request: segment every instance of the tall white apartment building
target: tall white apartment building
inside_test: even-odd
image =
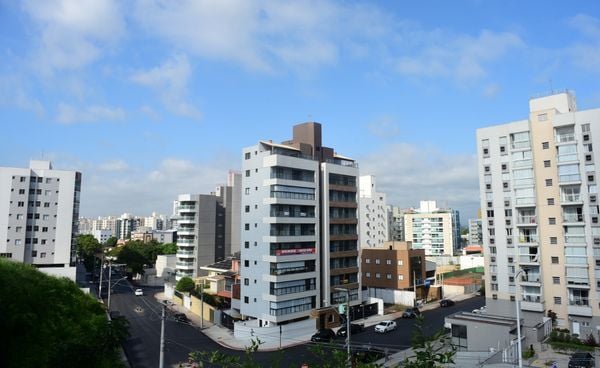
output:
[[[183,194],[178,196],[177,203],[177,248],[176,279],[186,276],[195,277],[206,275],[206,271],[201,269],[201,267],[223,260],[240,246],[231,243],[239,239],[239,219],[241,210],[239,206],[240,174],[230,173],[228,179],[228,185],[219,186],[214,194]]]
[[[469,219],[468,236],[468,244],[476,245],[481,245],[483,241],[482,223],[482,219]]]
[[[382,247],[384,242],[388,240],[388,214],[386,204],[386,193],[376,192],[376,185],[375,176],[368,175],[366,176],[360,176],[359,180],[360,196],[359,200],[360,208],[360,221],[361,247],[371,248],[372,247]]]
[[[348,289],[352,306],[360,303],[358,219],[358,169],[354,160],[339,155],[321,144],[321,125],[317,123],[304,123],[293,127],[293,140],[278,144],[268,141],[260,141],[257,145],[243,149],[241,240],[243,245],[241,252],[241,314],[256,319],[261,326],[308,319],[314,311],[320,321],[328,317],[315,309],[333,306],[345,302]]]
[[[404,216],[405,212],[409,212],[409,210],[403,209],[397,206],[387,206],[388,218],[388,239],[391,241],[405,241],[404,220]]]
[[[413,249],[424,249],[427,256],[448,255],[453,255],[455,250],[460,246],[460,224],[458,211],[438,208],[436,201],[420,201],[420,209],[404,212],[404,224],[405,240],[412,242]]]
[[[599,176],[595,164],[600,158],[592,144],[600,142],[600,109],[577,111],[574,95],[567,91],[529,99],[529,117],[511,123],[483,128],[477,131],[481,201],[483,212],[483,240],[485,249],[487,311],[512,316],[515,298],[520,299],[526,325],[532,326],[545,321],[550,310],[557,314],[557,325],[585,338],[589,333],[598,334],[600,291],[600,235],[598,185]],[[524,271],[519,279],[515,277],[519,270]]]
[[[78,224],[81,183],[81,173],[74,171],[54,170],[50,162],[31,160],[29,168],[20,168],[0,167],[0,257],[33,265],[48,274],[67,277],[75,281],[75,263],[76,239]]]

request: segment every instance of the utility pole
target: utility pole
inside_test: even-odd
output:
[[[161,328],[160,347],[159,364],[159,368],[164,368],[164,355],[165,333],[165,329],[166,309],[167,305],[166,304],[166,300],[163,305],[162,313],[161,318]]]
[[[351,334],[350,311],[350,290],[347,288],[333,288],[337,291],[342,291],[346,293],[346,299],[347,303],[346,308],[346,333],[347,357],[347,361],[348,367],[351,367],[351,347],[350,343],[351,339]]]
[[[279,324],[279,347],[280,351],[282,347],[282,326],[283,325]]]
[[[112,266],[112,260],[110,257],[106,257],[109,259],[109,271],[108,290],[108,295],[107,306],[110,313],[111,292],[111,284]]]
[[[102,286],[103,280],[104,260],[104,253],[103,253],[101,261],[100,269],[100,273],[99,292],[99,297],[102,301]]]
[[[200,288],[201,304],[201,323],[200,328],[203,329],[204,314],[203,313],[204,307],[203,309],[204,303],[203,296],[204,280],[202,279]]]
[[[416,284],[416,271],[413,270],[413,283],[414,301],[414,307],[417,307],[417,301]]]

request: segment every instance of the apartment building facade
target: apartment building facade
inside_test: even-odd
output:
[[[240,276],[241,282],[240,311],[243,316],[257,319],[262,326],[306,319],[318,308],[340,304],[346,301],[346,290],[349,290],[351,304],[359,304],[360,280],[359,276],[358,207],[358,167],[352,159],[335,154],[331,148],[323,147],[321,143],[321,125],[317,123],[304,123],[293,127],[293,140],[277,144],[270,141],[260,141],[257,145],[243,149],[241,263]]]
[[[408,211],[403,214],[404,222],[405,241],[412,241],[413,248],[418,249],[424,249],[427,256],[449,255],[453,255],[455,251],[460,245],[460,223],[458,211],[438,208],[436,201],[421,201],[419,209]]]
[[[360,198],[359,201],[360,207],[359,211],[360,217],[360,221],[361,247],[365,248],[382,246],[384,242],[388,240],[389,235],[388,226],[388,215],[386,203],[386,197],[385,193],[377,192],[375,176],[369,175],[359,177]]]
[[[468,245],[481,245],[483,241],[482,223],[482,219],[469,219],[468,236]]]
[[[595,166],[600,157],[591,144],[600,141],[600,109],[577,111],[574,94],[566,91],[529,99],[529,118],[510,123],[479,129],[477,135],[481,204],[483,211],[482,223],[486,273],[486,300],[489,312],[511,316],[515,309],[514,300],[519,298],[526,325],[533,326],[546,320],[549,311],[556,313],[558,326],[584,337],[591,333],[597,334],[596,326],[600,325],[599,293],[600,289],[600,232],[597,181],[600,177]]]
[[[49,161],[31,160],[29,168],[20,168],[0,167],[0,240],[0,257],[33,265],[44,272],[55,276],[68,277],[75,282],[76,240],[78,225],[81,184],[81,173],[75,171],[55,170]]]
[[[361,260],[362,285],[368,288],[375,288],[397,290],[402,290],[412,288],[416,285],[422,285],[426,277],[426,268],[425,251],[422,249],[413,249],[410,242],[388,241],[378,248],[374,248],[362,249]]]
[[[193,278],[206,275],[206,271],[201,267],[223,260],[232,254],[232,250],[239,249],[239,245],[232,244],[232,240],[239,239],[239,226],[235,224],[239,219],[240,208],[239,201],[235,199],[235,194],[241,190],[238,186],[240,174],[230,173],[228,180],[228,185],[220,185],[213,194],[183,194],[178,196],[176,209],[177,233],[176,243],[177,247],[176,279],[186,276]]]

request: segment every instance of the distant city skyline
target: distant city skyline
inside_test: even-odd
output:
[[[475,133],[478,128],[504,123],[528,113],[527,99],[538,93],[567,88],[575,91],[580,109],[600,107],[600,10],[594,2],[486,1],[407,3],[386,2],[324,1],[162,2],[153,0],[41,1],[28,0],[0,5],[0,113],[3,117],[0,166],[26,167],[30,159],[50,159],[56,168],[83,172],[80,215],[88,217],[128,212],[138,214],[171,213],[172,201],[184,193],[211,193],[217,183],[225,183],[229,169],[240,170],[242,149],[260,139],[286,140],[289,126],[304,121],[321,122],[326,144],[359,161],[361,175],[374,175],[389,204],[415,208],[421,200],[431,200],[460,211],[462,222],[475,217],[479,206]]]

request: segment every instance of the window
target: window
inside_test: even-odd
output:
[[[403,266],[403,260],[398,260],[398,266]]]
[[[552,277],[553,281],[553,284],[560,284],[560,277],[554,276]]]
[[[538,114],[537,118],[539,122],[543,121],[547,121],[548,120],[548,116],[547,113],[541,113],[543,114]]]
[[[545,179],[545,185],[548,186],[552,186],[552,179]]]
[[[402,275],[398,275],[398,279],[399,281],[403,281],[404,280],[404,276]]]
[[[245,172],[245,176],[248,177],[250,177],[250,170],[246,170]]]
[[[392,263],[393,262],[389,259],[387,259],[386,262],[387,265],[391,265]]]
[[[245,267],[249,267],[249,260],[244,260],[244,265]]]
[[[244,280],[244,285],[249,285],[249,280],[250,279],[246,278]]]
[[[554,264],[558,264],[559,262],[559,257],[553,256],[551,258],[551,263]]]
[[[555,225],[556,223],[556,218],[552,217],[548,218],[548,221],[549,225]]]
[[[22,231],[22,227],[21,226],[17,226],[16,228],[15,226],[15,232],[19,233],[20,232]]]
[[[50,207],[50,203],[49,202],[45,202],[44,205],[45,208],[49,208]],[[36,206],[39,207],[37,204],[40,202],[36,202]]]
[[[550,244],[555,245],[557,244],[557,237],[550,237]]]
[[[249,248],[249,241],[245,241],[244,243],[244,247],[247,248]]]
[[[387,273],[386,276],[386,278],[391,280],[392,278],[392,274],[391,273]]]
[[[250,152],[246,152],[244,155],[245,160],[247,160],[251,158],[251,154]]]
[[[32,257],[37,257],[37,252],[38,251],[34,250],[32,252]]]
[[[365,261],[366,264],[370,264],[370,259],[368,258],[366,258]]]
[[[375,259],[375,264],[380,264],[380,259],[376,258],[378,259]]]
[[[20,245],[22,244],[22,240],[20,239],[15,239],[15,240],[14,244],[16,245]]]
[[[551,161],[549,160],[544,160],[544,167],[548,168],[551,167]]]
[[[250,226],[249,222],[248,224],[247,222],[244,226],[245,230],[249,230]]]
[[[48,232],[48,227],[42,227],[42,232]]]
[[[497,300],[498,299],[497,294],[492,294],[492,298],[493,300]]]
[[[250,188],[248,187],[246,188],[245,189],[245,194],[248,195],[250,194]]]
[[[549,142],[542,142],[542,148],[545,149],[549,149]]]
[[[514,260],[513,257],[508,257],[508,263],[513,263]]]
[[[513,295],[510,296],[510,301],[515,301],[515,296]]]
[[[554,297],[554,304],[559,304],[560,306],[561,302],[561,297]]]
[[[547,205],[554,205],[554,198],[547,198]]]
[[[46,253],[45,252],[41,252],[40,254],[40,258],[45,258],[46,257]]]
[[[250,210],[250,207],[251,206],[247,205],[245,207],[245,211],[247,214]]]
[[[44,215],[43,216],[43,220],[48,221],[50,217],[50,216],[46,214]]]
[[[18,207],[24,207],[24,202],[23,201],[19,201],[18,203]]]
[[[25,194],[25,190],[23,189],[19,189],[19,194]]]
[[[249,297],[245,296],[244,299],[244,303],[248,304],[249,302]]]
[[[375,275],[375,276],[377,279],[381,278],[381,275],[378,271]]]

